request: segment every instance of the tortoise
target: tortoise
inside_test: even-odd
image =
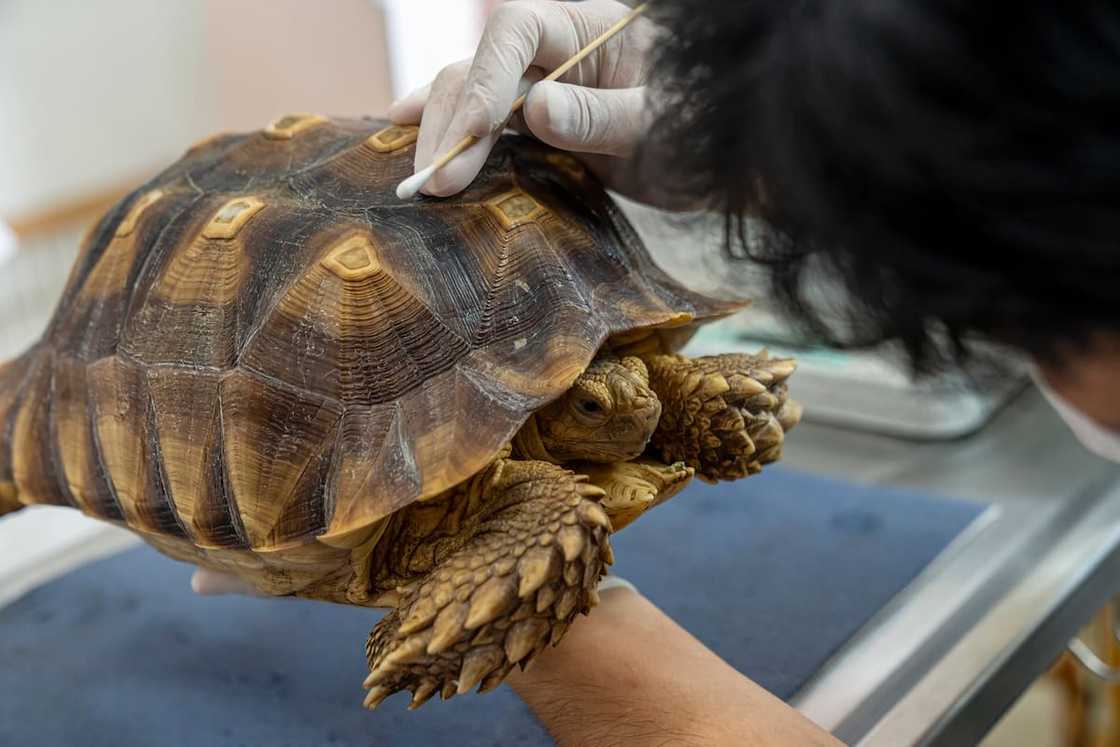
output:
[[[88,234],[52,322],[39,343],[0,370],[0,514],[32,504],[60,505],[126,527],[171,558],[238,575],[262,592],[389,609],[368,638],[367,708],[404,689],[416,708],[432,696],[495,688],[515,665],[525,666],[597,603],[597,585],[612,557],[609,535],[679,491],[695,475],[708,481],[741,479],[780,457],[785,432],[798,422],[801,408],[786,395],[795,362],[761,353],[688,358],[676,353],[698,326],[743,307],[688,291],[657,267],[605,189],[573,157],[521,136],[504,136],[471,188],[454,198],[401,202],[393,189],[412,169],[417,129],[374,120],[289,115],[254,133],[212,136],[110,210]]]

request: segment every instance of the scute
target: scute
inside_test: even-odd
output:
[[[231,502],[237,506],[250,546],[254,548],[276,547],[310,538],[321,532],[326,523],[324,515],[324,482],[330,467],[342,408],[333,401],[313,398],[306,392],[278,385],[239,370],[223,380],[220,387],[220,401],[225,461]]]
[[[577,161],[528,139],[503,137],[479,179],[455,199],[401,202],[395,184],[411,173],[416,130],[373,120],[336,120],[292,114],[261,132],[207,140],[111,211],[88,238],[55,321],[37,352],[37,370],[20,387],[12,427],[20,438],[48,444],[41,458],[17,466],[15,478],[50,502],[75,503],[88,513],[124,522],[151,537],[187,539],[195,548],[242,548],[263,552],[321,541],[343,547],[395,510],[453,486],[485,466],[532,412],[566,391],[608,338],[646,328],[720,316],[738,307],[689,293],[656,268],[619,210]],[[51,437],[58,432],[83,447],[59,460]]]

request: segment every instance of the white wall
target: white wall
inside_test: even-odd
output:
[[[155,166],[172,159],[213,120],[212,104],[201,88],[201,6],[191,0],[115,0],[79,1],[5,0],[0,3],[0,215],[17,215],[39,210],[45,204],[79,197],[95,189],[143,177]]]
[[[60,203],[133,184],[179,157],[190,143],[217,130],[254,130],[290,111],[310,111],[335,115],[383,114],[391,99],[386,34],[380,8],[367,0],[71,0],[0,0],[0,217],[23,217],[59,207]]]
[[[318,111],[329,114],[383,114],[393,94],[399,96],[427,82],[446,64],[472,55],[492,0],[88,0],[0,0],[0,218],[24,217],[97,192],[133,184],[180,155],[189,143],[216,130],[255,128],[288,111]]]
[[[213,91],[217,94],[220,119],[214,128],[241,131],[260,128],[273,119],[286,113],[304,111],[336,116],[383,115],[390,102],[389,60],[383,16],[377,5],[366,0],[202,0],[205,9],[206,64]]]
[[[491,0],[379,0],[385,15],[390,53],[393,61],[392,83],[394,96],[401,97],[426,84],[446,65],[472,56],[483,27],[487,8],[491,5]]]

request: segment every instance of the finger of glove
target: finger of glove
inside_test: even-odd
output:
[[[500,127],[495,131],[480,138],[477,142],[434,174],[420,191],[432,196],[449,196],[462,191],[470,184],[482,169],[493,147],[500,137],[504,128]],[[525,92],[544,75],[538,68],[531,68],[521,80],[518,89],[518,94]],[[436,153],[436,157],[441,156],[460,141],[456,139],[448,145],[442,143]]]
[[[462,91],[470,61],[466,60],[444,67],[432,82],[421,115],[420,126],[414,159],[414,166],[417,171],[426,167],[438,156],[437,149],[444,134],[454,115],[456,106]]]
[[[524,81],[534,66],[556,67],[580,48],[580,37],[568,12],[557,2],[527,2],[515,0],[498,7],[491,15],[457,97],[446,97],[441,102],[441,110],[431,122],[426,108],[418,142],[416,166],[419,171],[468,136],[479,138],[479,142],[436,175],[422,191],[432,195],[445,196],[463,190],[476,176],[509,116],[515,99],[524,91]],[[449,119],[442,106],[450,103],[454,109]],[[440,131],[435,147],[429,148],[433,134]]]
[[[628,12],[628,7],[612,0],[594,0],[578,3],[515,0],[499,7],[491,14],[467,74],[454,117],[440,143],[445,150],[467,135],[482,138],[503,126],[520,91],[519,84],[531,67],[551,71],[559,67]],[[566,82],[594,84],[598,81],[598,61],[612,57],[604,49],[582,61],[560,79]],[[621,38],[616,38],[607,44],[621,44]],[[612,59],[612,65],[617,68],[620,63]]]
[[[392,103],[388,110],[388,117],[393,124],[400,125],[418,125],[421,121],[423,112],[428,100],[432,85],[428,84],[413,91],[404,97]]]
[[[423,109],[415,156],[416,171],[428,166],[437,157],[469,134],[481,138],[489,136],[505,120],[516,97],[519,83],[539,51],[542,37],[566,36],[560,26],[567,18],[554,2],[529,2],[514,0],[496,8],[488,20],[474,58],[445,67],[432,83]],[[454,133],[447,132],[453,119],[458,119]],[[575,35],[569,30],[568,37]]]
[[[237,576],[205,569],[197,569],[193,575],[191,581],[192,590],[196,593],[203,596],[214,596],[234,594],[253,596],[265,596]]]
[[[500,6],[491,14],[476,53],[463,80],[462,67],[446,71],[433,87],[422,117],[415,164],[418,171],[470,135],[481,141],[434,176],[421,191],[429,195],[446,196],[465,189],[479,172],[508,117],[514,101],[522,91],[525,76],[538,68],[555,69],[629,11],[628,7],[613,0],[591,0],[577,4],[540,0],[515,0]],[[575,82],[595,82],[598,56],[593,55],[564,76],[564,80]],[[450,92],[456,85],[460,89],[457,96]]]
[[[621,89],[597,89],[546,81],[536,85],[529,95],[524,111],[526,124],[537,138],[552,146],[577,152],[626,157],[632,154],[649,127],[649,118],[644,87]]]

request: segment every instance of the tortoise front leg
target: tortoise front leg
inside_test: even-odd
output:
[[[771,358],[764,352],[756,355],[732,354],[694,358],[677,355],[649,355],[643,358],[650,372],[650,385],[662,403],[662,415],[650,444],[666,463],[682,461],[695,469],[698,476],[708,482],[737,479],[760,471],[763,465],[780,459],[785,432],[800,422],[801,406],[789,398],[785,382],[797,366],[793,360]]]
[[[433,540],[434,565],[427,575],[404,588],[398,607],[383,618],[371,633],[366,649],[371,672],[364,684],[369,691],[364,704],[372,709],[394,692],[409,690],[414,694],[410,708],[418,707],[438,691],[445,699],[480,686],[483,692],[497,687],[516,663],[525,666],[548,644],[557,644],[578,612],[585,613],[597,603],[596,588],[610,557],[608,517],[598,503],[604,492],[573,473],[546,462],[500,459],[466,490],[480,490],[484,513],[472,535],[447,552],[443,540]]]
[[[605,464],[595,463],[580,463],[575,467],[579,472],[587,474],[593,483],[603,489],[606,495],[601,502],[611,520],[613,531],[618,531],[632,522],[647,510],[668,500],[680,492],[691,480],[696,471],[681,461],[670,465],[643,457],[630,461]]]

